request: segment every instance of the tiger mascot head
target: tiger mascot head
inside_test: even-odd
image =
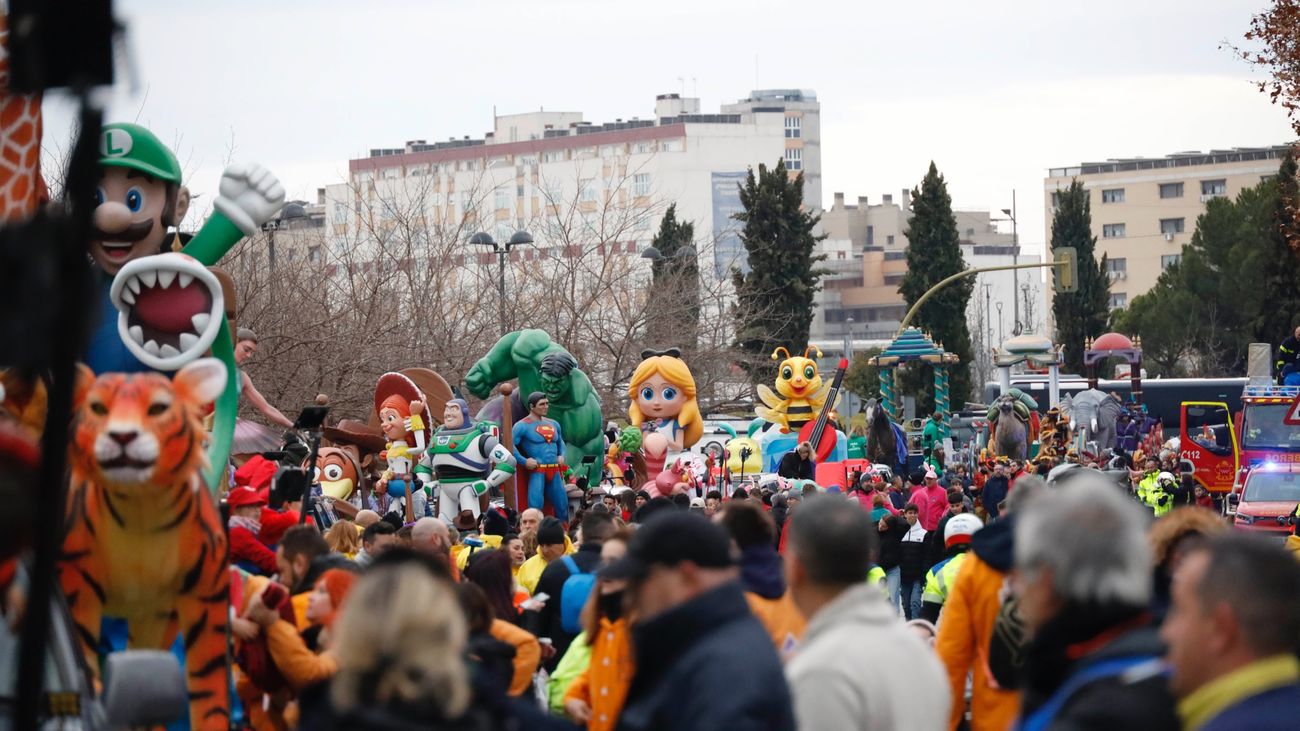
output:
[[[206,466],[206,455],[200,444],[205,437],[202,421],[205,407],[216,399],[225,388],[227,376],[225,365],[213,358],[202,358],[185,365],[170,379],[158,373],[129,374],[109,373],[96,377],[83,366],[79,376],[75,399],[72,460],[80,473],[103,485],[134,486],[172,483],[177,475],[189,475]]]

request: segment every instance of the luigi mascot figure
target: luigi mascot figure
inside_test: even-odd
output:
[[[212,215],[179,254],[160,255],[168,242],[168,226],[178,226],[188,203],[177,158],[149,130],[134,124],[116,123],[104,126],[100,139],[100,179],[96,197],[90,254],[101,275],[98,319],[85,360],[95,373],[156,370],[173,371],[211,348],[221,327],[224,313],[221,286],[206,267],[213,265],[244,236],[253,234],[282,207],[285,191],[273,175],[256,165],[233,165],[223,173]]]

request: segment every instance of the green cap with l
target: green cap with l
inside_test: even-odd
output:
[[[111,123],[101,129],[99,165],[131,168],[167,182],[179,185],[181,181],[181,169],[175,156],[152,132],[141,126],[129,123]]]

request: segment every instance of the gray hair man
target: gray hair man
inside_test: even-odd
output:
[[[1203,731],[1294,728],[1300,716],[1300,665],[1294,651],[1300,632],[1300,564],[1280,546],[1251,535],[1224,534],[1194,547],[1175,570],[1172,591],[1172,607],[1160,634],[1168,643],[1168,662],[1172,669],[1171,686],[1180,699],[1178,709],[1185,728]]]
[[[1145,533],[1148,522],[1143,510],[1098,474],[1084,474],[1030,502],[1017,517],[1014,536],[1015,581],[1021,615],[1030,638],[1025,665],[1021,718],[1027,727],[1038,728],[1179,729],[1179,723],[1159,659],[1164,652],[1147,610],[1152,594],[1152,559]]]
[[[791,520],[785,567],[794,602],[809,620],[802,647],[786,668],[800,729],[943,729],[947,726],[949,702],[947,684],[941,664],[923,642],[901,622],[878,587],[865,581],[876,551],[876,528],[864,511],[834,495],[810,497]],[[862,657],[872,657],[871,663],[862,663]]]

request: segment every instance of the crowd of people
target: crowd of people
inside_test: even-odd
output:
[[[235,605],[237,690],[245,716],[253,728],[922,729],[1090,728],[1183,729],[1285,728],[1300,712],[1300,564],[1279,545],[1232,534],[1218,514],[1189,499],[1152,509],[1136,498],[1148,473],[1161,469],[1155,459],[1125,488],[1099,470],[1080,467],[1042,479],[1036,463],[992,462],[975,470],[855,475],[849,490],[743,488],[699,497],[591,494],[574,500],[568,525],[537,510],[489,509],[470,531],[427,516],[407,524],[365,509],[322,532],[291,503],[271,506],[252,487],[236,487],[229,496],[232,543],[243,571]]]

